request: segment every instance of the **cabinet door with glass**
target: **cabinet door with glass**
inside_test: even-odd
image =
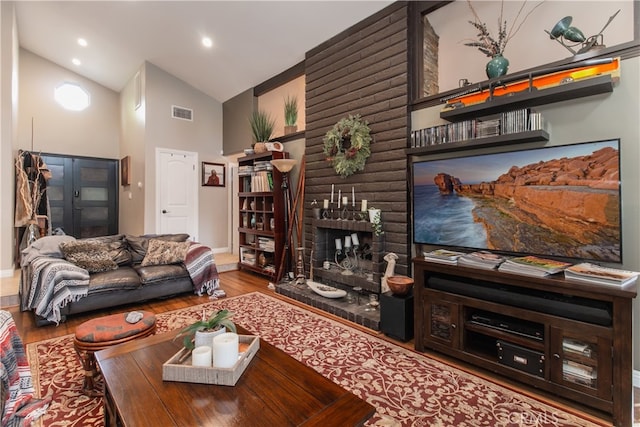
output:
[[[460,341],[460,334],[458,330],[459,312],[459,305],[439,298],[435,298],[429,295],[426,302],[423,306],[425,323],[424,338],[424,342],[437,342],[448,346],[452,348],[458,348]]]
[[[550,374],[552,382],[607,400],[611,399],[612,392],[611,388],[612,380],[612,339],[592,333],[579,334],[573,331],[570,333],[559,327],[550,327],[551,337],[551,365]]]

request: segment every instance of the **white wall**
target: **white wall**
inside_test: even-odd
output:
[[[509,73],[531,68],[572,56],[570,52],[548,36],[543,30],[551,30],[557,21],[568,15],[573,16],[572,25],[580,29],[586,37],[596,34],[603,28],[610,16],[620,8],[620,12],[603,33],[605,45],[612,46],[633,40],[633,2],[628,0],[618,1],[583,1],[547,0],[534,10],[507,44],[504,55],[510,61]],[[472,82],[486,81],[485,66],[490,59],[474,47],[465,46],[464,43],[476,40],[476,29],[467,21],[475,19],[466,1],[458,0],[429,14],[428,19],[439,38],[439,88],[441,92],[457,88],[459,80],[465,78]],[[474,0],[472,3],[481,20],[485,23],[491,34],[496,36],[501,2],[493,0],[487,1]],[[505,1],[503,17],[507,22],[508,30],[516,20],[514,31],[525,16],[540,1],[528,1],[519,19],[515,20],[522,1]]]
[[[0,2],[0,192],[2,196],[0,200],[0,230],[3,230],[0,236],[0,277],[13,276],[13,255],[14,193],[13,143],[17,138],[16,132],[17,128],[18,106],[17,98],[18,72],[18,39],[14,5],[13,2]]]
[[[116,92],[55,64],[25,49],[20,49],[20,74],[19,95],[18,140],[14,147],[39,152],[118,159],[120,150],[119,146],[120,132],[119,94]],[[63,82],[77,83],[89,93],[91,102],[88,108],[82,111],[67,111],[54,100],[54,89]]]
[[[145,189],[145,205],[144,228],[145,233],[155,232],[156,227],[155,150],[161,148],[198,152],[199,162],[227,163],[222,154],[222,104],[152,64],[145,63],[145,162],[146,166],[143,185]],[[214,251],[229,250],[228,236],[229,218],[228,199],[229,183],[224,187],[199,187],[199,241],[211,247]],[[193,122],[171,118],[171,105],[176,105],[193,110]]]
[[[258,108],[270,113],[275,122],[274,133],[273,131],[272,139],[284,136],[285,117],[284,119],[284,105],[286,97],[296,97],[298,108],[297,131],[301,131],[305,130],[306,117],[305,114],[305,76],[300,76],[258,97]]]
[[[120,142],[120,157],[130,156],[130,163],[131,185],[125,186],[119,185],[119,228],[121,233],[133,235],[144,234],[145,186],[141,185],[144,181],[146,167],[145,160],[145,130],[146,122],[144,88],[145,84],[145,64],[142,64],[139,70],[127,83],[120,94],[121,137]],[[136,108],[138,100],[140,105]]]

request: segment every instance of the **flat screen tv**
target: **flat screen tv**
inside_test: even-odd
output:
[[[413,203],[413,243],[471,250],[487,250],[509,255],[527,254],[599,262],[621,263],[621,200],[619,139],[444,159],[414,162],[412,169]]]

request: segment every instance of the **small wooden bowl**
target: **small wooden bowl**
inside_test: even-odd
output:
[[[406,276],[388,276],[387,279],[387,284],[394,295],[402,296],[407,295],[410,291],[415,281],[411,278]]]

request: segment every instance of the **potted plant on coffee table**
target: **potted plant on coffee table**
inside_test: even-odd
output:
[[[176,338],[183,337],[183,346],[189,350],[192,350],[196,347],[202,345],[212,346],[213,342],[213,337],[224,332],[228,329],[232,332],[236,333],[236,326],[231,320],[233,313],[226,309],[214,311],[208,319],[205,316],[203,311],[202,319],[186,327],[176,335]]]

